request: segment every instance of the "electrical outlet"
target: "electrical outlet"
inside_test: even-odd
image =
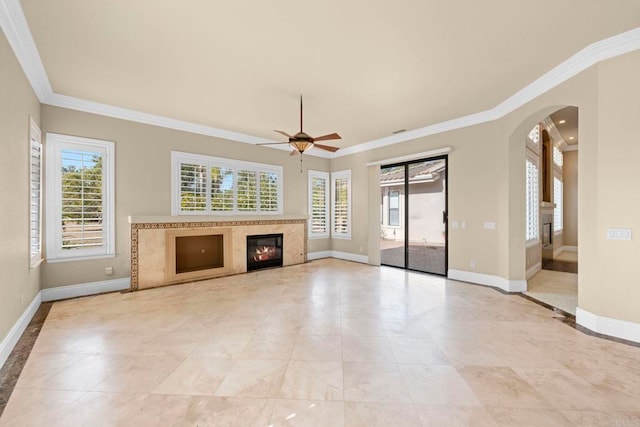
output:
[[[470,263],[470,267],[475,269],[477,265],[477,264],[476,260],[472,260]]]
[[[457,221],[452,221],[451,225],[453,229],[458,229],[460,227],[460,223]]]
[[[465,229],[466,227],[466,221],[465,223],[464,221],[460,223],[460,228]]]
[[[112,275],[113,273],[113,267],[109,266],[110,267],[105,267],[105,275]]]
[[[359,249],[359,250],[362,254],[363,250],[363,246],[360,246]]]

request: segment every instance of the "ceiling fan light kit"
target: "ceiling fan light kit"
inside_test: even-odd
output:
[[[314,147],[325,151],[334,152],[338,150],[338,147],[321,144],[317,144],[316,141],[324,141],[341,139],[340,135],[336,133],[329,134],[314,138],[307,134],[303,130],[303,100],[301,94],[300,99],[300,131],[292,136],[285,132],[278,130],[274,130],[275,132],[287,137],[289,141],[285,142],[261,143],[256,145],[265,145],[288,144],[292,147],[292,151],[289,155],[294,155],[300,153],[302,162],[302,154],[306,151]]]

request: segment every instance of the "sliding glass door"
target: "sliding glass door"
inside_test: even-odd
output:
[[[391,165],[381,167],[380,180],[381,202],[380,210],[381,226],[380,236],[381,264],[425,272],[446,276],[447,268],[447,156],[434,158]]]

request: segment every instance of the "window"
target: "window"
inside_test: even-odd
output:
[[[29,135],[30,153],[29,181],[30,185],[30,211],[29,215],[30,231],[30,266],[35,267],[42,259],[42,240],[41,236],[42,226],[42,211],[41,207],[42,197],[41,191],[42,185],[42,176],[41,178],[42,166],[41,164],[42,156],[41,131],[35,121],[31,117],[30,122],[30,131]]]
[[[344,171],[336,172],[331,174],[332,223],[332,229],[331,236],[335,238],[351,239],[351,170]]]
[[[329,238],[329,211],[330,201],[329,178],[329,174],[325,172],[315,171],[309,170],[308,175],[309,179],[308,183],[309,205],[308,209],[309,215],[309,220],[308,233],[310,238]]]
[[[399,191],[389,191],[389,201],[388,216],[389,226],[400,226],[400,195]]]
[[[539,124],[535,126],[534,126],[529,133],[528,136],[529,141],[530,141],[537,146],[539,145],[540,133],[540,126]]]
[[[380,214],[379,212],[380,218],[380,225],[384,225],[384,202],[385,194],[384,189],[381,188],[380,199]]]
[[[47,260],[51,262],[89,258],[113,256],[115,251],[113,222],[114,214],[114,146],[112,142],[55,134],[47,134]]]
[[[555,204],[554,215],[554,232],[560,233],[563,229],[563,183],[561,177],[556,173],[554,173],[554,195],[553,195]]]
[[[219,214],[223,215],[246,214],[281,214],[283,201],[282,192],[282,166],[247,162],[179,152],[172,152],[172,215]]]
[[[553,149],[553,161],[555,165],[561,169],[563,165],[563,154],[561,150],[556,146],[554,146]]]
[[[538,157],[527,151],[526,160],[526,240],[528,244],[539,240],[539,174]]]

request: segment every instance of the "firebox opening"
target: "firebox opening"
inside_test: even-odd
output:
[[[279,266],[283,266],[283,234],[271,234],[269,235],[259,235],[247,236],[247,271]]]
[[[204,235],[175,237],[176,274],[205,270],[224,267],[224,235]]]

